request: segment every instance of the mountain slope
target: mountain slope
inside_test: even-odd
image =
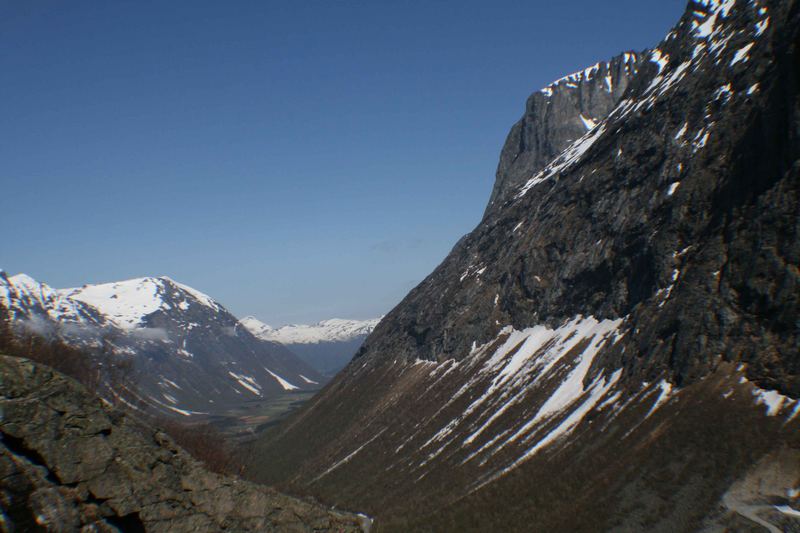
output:
[[[760,522],[796,527],[800,478],[800,351],[798,345],[800,231],[800,103],[799,2],[706,0],[692,3],[674,29],[642,59],[615,108],[584,135],[547,163],[526,156],[515,173],[527,179],[501,184],[479,227],[460,241],[443,263],[379,323],[354,361],[301,411],[267,435],[259,451],[286,457],[282,464],[254,464],[254,477],[373,512],[380,530],[460,530],[685,531],[756,528]]]
[[[362,531],[363,517],[331,510],[278,493],[271,489],[209,472],[161,432],[143,425],[91,396],[73,380],[28,360],[0,355],[0,374],[4,379],[0,394],[0,493],[3,499],[0,517],[5,531],[257,531]]]
[[[0,272],[0,304],[9,309],[14,324],[20,329],[46,335],[56,335],[90,352],[108,354],[117,359],[133,362],[133,371],[127,383],[113,384],[108,392],[135,406],[179,416],[224,412],[231,406],[254,399],[278,395],[295,390],[315,390],[322,377],[280,344],[258,339],[241,326],[236,318],[207,295],[165,277],[150,277],[70,289],[57,290],[23,275],[9,277]]]
[[[240,320],[241,324],[257,337],[261,339],[281,343],[323,375],[332,376],[344,367],[353,357],[365,340],[382,318],[363,320],[329,319],[313,325],[287,325],[275,329],[251,316]]]

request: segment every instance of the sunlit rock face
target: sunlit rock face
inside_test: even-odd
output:
[[[596,126],[614,109],[649,53],[626,52],[606,62],[600,62],[592,66],[559,79],[543,89],[532,94],[528,99],[523,117],[512,127],[500,155],[496,179],[486,211],[487,215],[508,202],[532,174],[545,166],[574,142]]]

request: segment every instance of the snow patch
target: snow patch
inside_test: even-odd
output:
[[[600,126],[593,129],[585,135],[576,141],[543,170],[530,179],[526,183],[520,190],[516,197],[518,199],[524,196],[531,188],[548,179],[557,175],[581,160],[583,156],[589,149],[604,133],[607,125],[603,122]]]
[[[749,53],[750,49],[754,46],[754,43],[749,43],[749,44],[741,48],[735,53],[734,57],[730,63],[730,67],[740,62],[746,62],[749,58]]]
[[[273,372],[265,367],[266,372],[267,372],[280,384],[283,389],[288,391],[293,390],[298,390],[299,388]]]
[[[385,432],[387,428],[383,428],[382,430],[377,433],[354,451],[337,462],[314,479],[312,482],[313,483],[317,481],[339,467],[348,462],[368,445],[378,438],[381,434]]]
[[[759,38],[769,26],[769,17],[768,17],[760,21],[755,24],[755,28],[754,35]]]
[[[119,328],[129,330],[141,327],[143,318],[161,309],[165,304],[162,298],[164,287],[164,282],[156,278],[139,278],[119,282],[93,285],[86,285],[80,288],[70,289],[64,289],[60,291],[69,298],[83,302],[95,308]]]
[[[310,379],[305,376],[301,374],[299,374],[299,377],[308,384],[319,385],[319,383]]]
[[[788,505],[775,505],[774,508],[780,512],[789,516],[800,518],[800,511],[795,509]]]
[[[664,54],[657,48],[651,52],[650,61],[657,64],[658,68],[659,75],[669,63],[669,55]]]
[[[658,384],[658,388],[660,388],[660,392],[658,397],[653,405],[646,415],[645,419],[649,418],[654,412],[668,401],[674,395],[673,390],[673,385],[669,382],[662,379]]]
[[[713,100],[722,100],[723,104],[729,101],[733,94],[732,84],[728,83],[720,87],[716,90],[713,96]]]
[[[260,386],[254,378],[252,377],[228,371],[228,374],[232,377],[237,380],[240,385],[249,391],[258,396],[262,395]]]
[[[593,119],[585,117],[583,114],[580,114],[579,117],[587,131],[588,131],[596,127],[596,123]]]
[[[463,442],[464,447],[470,445],[501,416],[511,407],[524,399],[529,393],[549,384],[565,364],[575,366],[538,410],[536,417],[503,443],[502,447],[527,433],[544,420],[556,415],[578,401],[584,394],[583,382],[596,355],[622,323],[623,319],[597,321],[594,317],[578,317],[555,329],[540,325],[520,331],[507,326],[497,335],[506,337],[503,343],[490,354],[481,351],[497,341],[483,345],[473,357],[488,356],[476,375],[454,395],[453,400],[483,380],[482,375],[492,374],[493,378],[487,388],[465,410],[462,414],[450,421],[429,439],[421,448],[442,440],[469,417],[478,412],[478,421],[482,421]],[[484,408],[493,402],[497,406],[495,398],[502,401],[501,406],[490,409]],[[576,355],[573,351],[581,343],[586,343],[581,353]],[[567,355],[576,359],[564,360]]]
[[[766,408],[766,416],[777,416],[793,405],[794,407],[787,415],[785,423],[792,421],[800,412],[800,403],[797,399],[786,396],[775,390],[771,390],[763,389],[750,382],[745,376],[741,376],[739,380],[739,384],[744,384],[749,383],[752,388],[751,392],[757,405],[764,405]]]

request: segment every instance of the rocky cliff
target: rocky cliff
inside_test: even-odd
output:
[[[640,57],[614,60],[632,73],[611,83],[628,87],[605,97],[606,112],[585,119],[584,134],[565,147],[570,132],[557,139],[540,108],[559,94],[551,87],[529,99],[529,110],[505,147],[492,200],[480,225],[458,243],[443,263],[380,322],[353,362],[302,410],[267,435],[260,450],[286,458],[281,464],[253,465],[255,477],[375,512],[377,528],[400,531],[433,529],[547,531],[710,531],[798,527],[800,404],[800,237],[800,3],[796,0],[699,0],[689,2],[686,12],[662,42]],[[554,85],[588,80],[603,88],[602,64]],[[563,114],[576,127],[584,109],[573,103]],[[776,469],[786,474],[761,485],[753,481]]]
[[[163,433],[142,425],[91,396],[76,382],[47,368],[23,359],[0,356],[0,526],[3,531],[267,531],[361,531],[362,518],[351,514],[332,511],[241,480],[210,473],[178,447]]]
[[[487,215],[480,225],[460,242],[440,266],[379,324],[362,351],[367,358],[384,354],[437,361],[466,358],[473,342],[487,343],[509,324],[518,330],[537,324],[559,325],[578,315],[623,320],[624,340],[602,354],[609,368],[621,365],[641,379],[650,379],[667,369],[676,385],[691,382],[711,371],[721,360],[749,363],[748,376],[759,383],[800,396],[800,357],[797,328],[800,245],[798,238],[798,82],[794,3],[729,2],[692,3],[677,27],[646,57],[619,105],[604,120],[543,168],[531,159],[525,183],[515,189],[513,200]]]
[[[583,136],[610,113],[622,97],[641,64],[647,53],[626,52],[608,61],[602,62],[562,78],[528,97],[523,117],[512,127],[501,152],[495,182],[487,209],[487,214],[498,209],[513,197],[514,193],[528,180],[534,170],[541,169],[575,141]]]

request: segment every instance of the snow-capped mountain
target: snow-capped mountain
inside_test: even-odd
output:
[[[9,312],[12,318],[20,320],[29,320],[38,319],[43,327],[48,321],[72,323],[98,327],[108,326],[107,319],[97,309],[80,301],[71,299],[65,296],[64,292],[53,288],[44,283],[40,283],[25,274],[19,274],[9,277],[4,272],[0,270],[0,302]],[[32,322],[31,327],[35,327]]]
[[[130,383],[120,384],[121,389],[109,391],[132,405],[188,416],[195,413],[218,413],[244,401],[299,390],[316,390],[323,379],[318,373],[280,344],[255,337],[228,311],[206,294],[166,277],[147,277],[67,289],[54,289],[23,274],[8,277],[0,271],[0,305],[7,309],[15,327],[43,335],[56,335],[68,342],[94,353],[101,352],[129,360],[134,364]]]
[[[256,336],[262,339],[281,343],[286,345],[293,344],[313,344],[327,342],[340,342],[349,341],[361,336],[369,335],[382,318],[364,320],[332,319],[324,320],[312,325],[286,325],[275,329],[252,316],[242,318],[241,323]]]
[[[145,277],[118,282],[94,285],[85,285],[79,288],[63,289],[56,291],[66,300],[79,301],[95,309],[119,328],[127,330],[143,327],[146,318],[158,311],[165,312],[186,311],[191,307],[191,302],[205,306],[216,312],[221,311],[221,307],[208,296],[194,289],[163,276],[157,278]]]
[[[493,198],[479,226],[459,241],[440,265],[379,323],[354,359],[314,400],[266,434],[256,456],[282,456],[284,461],[253,464],[253,477],[375,516],[380,531],[795,531],[800,527],[800,328],[800,230],[800,0],[694,0],[666,38],[643,55],[596,65],[536,92],[503,149]],[[614,92],[621,77],[605,83],[609,63],[628,68],[625,91]],[[581,100],[607,90],[605,103],[588,116]],[[579,137],[549,133],[564,120],[581,132]]]
[[[281,343],[323,375],[333,375],[346,365],[353,357],[364,341],[383,317],[366,320],[330,319],[311,325],[286,325],[276,329],[249,315],[239,322],[259,339]]]

